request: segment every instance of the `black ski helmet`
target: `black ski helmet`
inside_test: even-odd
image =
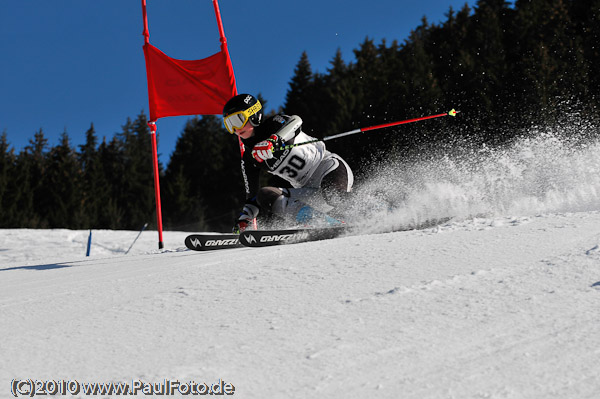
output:
[[[248,119],[252,126],[257,126],[261,123],[263,115],[263,111],[262,106],[257,98],[250,94],[238,94],[230,99],[225,105],[223,109],[223,116],[224,118],[235,113],[248,110],[248,109],[253,108],[254,112],[250,115]]]

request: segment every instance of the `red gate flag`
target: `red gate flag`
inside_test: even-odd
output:
[[[235,80],[230,59],[225,53],[219,52],[207,58],[199,60],[179,60],[169,57],[157,48],[147,43],[144,47],[148,80],[148,88],[150,115],[150,120],[155,121],[160,117],[201,114],[221,114],[224,104],[236,94]]]
[[[145,27],[144,31],[145,41],[144,47],[148,85],[150,121],[155,121],[159,118],[168,116],[221,114],[223,106],[229,99],[237,94],[235,78],[220,20],[217,3],[213,0],[221,37],[221,51],[209,57],[198,60],[179,60],[170,57],[149,43],[145,1],[142,1]]]

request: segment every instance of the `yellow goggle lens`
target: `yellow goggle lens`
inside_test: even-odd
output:
[[[232,134],[237,130],[243,128],[246,124],[251,116],[258,112],[262,107],[261,103],[258,100],[257,103],[245,110],[233,113],[224,117],[224,124],[227,130]]]

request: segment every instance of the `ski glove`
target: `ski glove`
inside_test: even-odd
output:
[[[238,234],[246,230],[249,226],[259,213],[259,209],[255,200],[251,199],[244,205],[243,209],[238,217],[232,230],[234,234]]]
[[[252,155],[257,162],[262,162],[267,160],[273,158],[273,152],[282,142],[281,138],[273,133],[269,138],[258,143],[254,146],[252,151]]]

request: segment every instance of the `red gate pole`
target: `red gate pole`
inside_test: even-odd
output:
[[[212,0],[214,8],[218,26],[222,48],[227,54],[228,57],[227,41],[225,35],[221,17],[219,8],[217,0]]]
[[[161,249],[164,247],[163,238],[162,217],[161,204],[159,179],[158,156],[156,134],[157,129],[156,124],[156,120],[152,120],[148,122],[151,132],[152,154],[153,168],[155,195],[158,238],[159,239],[158,248]],[[143,22],[144,26],[143,33],[145,46],[149,45],[149,33],[146,6],[146,0],[142,0]],[[151,71],[148,66],[149,60],[146,56],[146,65],[148,82],[151,81],[150,75]]]
[[[153,165],[154,183],[155,191],[156,207],[157,227],[159,240],[158,244],[158,248],[160,249],[164,248],[163,241],[162,212],[161,211],[161,201],[160,192],[159,175],[158,158],[156,134],[157,129],[155,121],[150,121],[148,124],[151,130],[151,135],[153,158]]]

